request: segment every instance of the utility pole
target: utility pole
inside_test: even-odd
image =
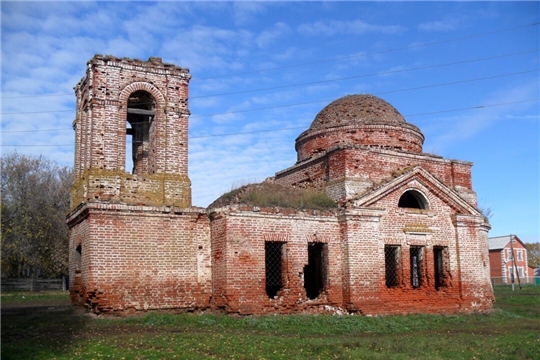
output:
[[[513,275],[514,271],[517,277],[518,281],[518,283],[521,290],[522,288],[520,280],[519,273],[517,269],[517,265],[515,259],[515,255],[513,245],[513,239],[514,235],[511,234],[510,237],[510,241],[512,257],[513,266],[514,270],[512,273],[512,291],[514,291],[514,277]]]

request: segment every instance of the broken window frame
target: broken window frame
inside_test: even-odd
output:
[[[440,288],[448,286],[449,274],[448,249],[448,247],[444,246],[434,246],[433,249],[434,275],[434,286],[436,290],[439,290]]]
[[[272,299],[278,296],[278,294],[283,288],[283,278],[284,260],[285,244],[284,242],[266,241],[265,244],[265,288],[267,296]]]
[[[409,250],[410,252],[410,283],[413,289],[417,289],[422,287],[423,283],[424,269],[424,246],[411,246]]]
[[[400,272],[401,266],[400,267],[401,253],[401,246],[397,245],[385,244],[384,248],[385,262],[385,283],[387,288],[392,288],[399,287],[401,282]]]

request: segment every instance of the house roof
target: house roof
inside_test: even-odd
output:
[[[503,236],[490,238],[488,239],[489,245],[489,250],[496,250],[505,248],[508,243],[510,242],[511,236],[512,235],[506,235],[508,236]]]
[[[505,248],[508,244],[512,238],[524,245],[523,243],[517,236],[513,235],[505,235],[507,236],[492,237],[488,239],[489,245],[489,250],[497,250]]]

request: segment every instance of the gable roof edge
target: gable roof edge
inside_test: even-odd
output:
[[[369,192],[351,201],[356,206],[368,206],[381,199],[394,190],[394,188],[416,177],[421,176],[428,182],[453,201],[455,205],[465,213],[472,215],[480,216],[481,214],[479,210],[467,202],[456,192],[426,170],[417,165],[395,178],[383,184]]]

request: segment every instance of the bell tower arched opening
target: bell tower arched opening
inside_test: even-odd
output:
[[[128,168],[129,163],[132,162],[132,173],[138,175],[148,173],[148,162],[150,142],[150,129],[153,123],[155,112],[156,102],[153,96],[149,93],[145,91],[140,90],[133,93],[128,97],[126,127],[126,168]]]

